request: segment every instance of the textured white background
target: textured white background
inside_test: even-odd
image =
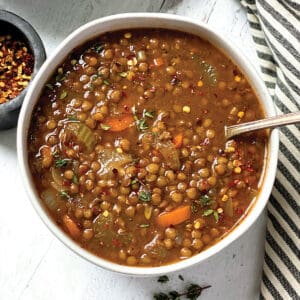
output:
[[[248,300],[258,299],[263,255],[265,228],[265,214],[245,235],[223,251],[200,265],[171,275],[169,284],[163,285],[156,282],[157,278],[141,278],[127,277],[103,270],[83,260],[67,249],[49,232],[34,211],[24,191],[18,169],[15,140],[16,130],[0,131],[0,300],[51,300],[62,299],[66,300],[133,299],[151,299],[154,291],[176,289],[180,290],[189,282],[213,285],[210,289],[203,292],[201,299],[220,300]],[[49,54],[63,38],[82,24],[99,17],[122,12],[165,12],[188,16],[207,23],[225,36],[229,36],[257,66],[255,54],[246,19],[245,13],[237,0],[194,0],[176,1],[98,0],[0,0],[0,8],[15,12],[30,22],[39,33]],[[184,283],[178,280],[178,274],[182,274],[185,279]]]

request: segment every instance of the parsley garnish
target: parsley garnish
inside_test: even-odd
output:
[[[137,126],[139,130],[143,131],[148,129],[149,127],[145,119],[143,118],[138,120],[137,121]]]
[[[208,209],[203,212],[203,216],[209,216],[214,213],[214,210],[212,209]]]
[[[60,192],[60,196],[64,198],[70,198],[70,195],[68,194],[69,193],[63,190],[61,191]]]
[[[101,123],[100,125],[101,129],[105,130],[106,131],[110,129],[112,127],[108,125],[106,125]]]
[[[72,177],[72,181],[74,184],[78,184],[79,183],[77,175],[74,174],[73,179]]]
[[[58,169],[59,168],[65,167],[68,163],[69,160],[67,159],[63,159],[59,158],[55,161],[55,165]]]
[[[201,196],[200,199],[200,203],[202,207],[210,205],[211,199],[210,200],[209,196],[205,195],[203,196]]]
[[[152,197],[150,192],[142,191],[139,193],[139,199],[142,201],[147,202],[151,201],[151,199]]]
[[[56,75],[55,80],[58,81],[62,81],[67,78],[65,76],[64,74],[60,74],[60,73]]]
[[[131,185],[133,185],[140,182],[139,181],[137,178],[135,178],[131,181]]]
[[[194,200],[192,204],[191,205],[191,209],[192,213],[194,213],[198,212],[199,208],[199,206],[202,208],[211,204],[211,200],[208,195],[203,195],[205,196],[202,196],[198,199]]]
[[[207,289],[211,287],[210,285],[202,287],[197,284],[190,284],[185,291],[186,292],[180,293],[176,291],[171,291],[167,293],[163,293],[161,292],[157,294],[154,294],[154,299],[157,300],[180,300],[182,296],[185,296],[186,299],[195,300],[200,296],[203,291],[203,290]]]
[[[61,100],[67,97],[68,93],[66,91],[62,91],[62,92],[59,97],[60,101]]]
[[[151,225],[147,224],[140,224],[139,227],[142,228],[147,228]]]
[[[203,216],[208,216],[213,215],[215,219],[216,222],[220,221],[219,220],[219,214],[216,210],[210,209],[208,209],[203,212]]]
[[[49,90],[53,90],[54,88],[52,84],[49,83],[45,85]]]
[[[110,82],[108,80],[104,79],[103,82],[105,85],[109,86],[110,84]]]
[[[124,78],[128,77],[127,76],[127,72],[122,72],[118,74],[120,75],[120,76]]]
[[[144,115],[146,117],[150,118],[154,118],[155,115],[155,111],[149,111],[145,110]]]
[[[94,84],[90,83],[89,85],[89,89],[90,91],[94,91]]]
[[[95,44],[91,47],[91,50],[95,51],[96,53],[100,54],[103,49],[105,48],[104,44],[97,43]]]
[[[164,275],[163,275],[159,277],[157,281],[161,283],[165,283],[169,281],[169,280],[168,276]]]
[[[216,222],[220,221],[219,220],[219,213],[216,211],[214,211],[213,214],[214,217]]]
[[[75,116],[77,115],[69,115],[68,118],[68,120],[73,121],[78,121],[77,117]]]

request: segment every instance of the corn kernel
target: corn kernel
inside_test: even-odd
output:
[[[240,166],[240,161],[238,160],[233,160],[233,166],[236,167]]]
[[[105,217],[108,217],[109,213],[106,209],[103,213],[104,218]]]
[[[234,77],[234,79],[236,82],[240,82],[241,81],[241,77],[237,75],[237,76]]]
[[[243,118],[245,114],[243,111],[239,111],[237,115],[239,118]]]
[[[119,154],[123,153],[123,150],[119,147],[117,147],[116,150]]]
[[[132,81],[135,74],[133,73],[135,72],[130,71],[128,72],[127,73],[127,78],[126,76],[127,80]]]
[[[195,229],[199,229],[201,226],[200,222],[198,221],[194,223],[194,227]]]
[[[59,67],[57,71],[58,73],[59,74],[63,74],[63,68],[61,67],[60,68]]]
[[[217,211],[220,215],[221,214],[223,213],[223,209],[222,208],[218,208]]]
[[[199,87],[202,87],[203,85],[203,81],[201,80],[200,79],[197,83],[198,88]]]
[[[182,111],[186,113],[190,113],[190,109],[191,110],[189,106],[183,106]]]
[[[236,167],[235,166],[234,171],[236,174],[240,174],[241,172],[241,168],[240,167]]]
[[[230,153],[236,152],[235,151],[235,147],[230,146],[226,148],[225,151],[225,152]]]
[[[126,39],[130,39],[132,36],[133,35],[129,32],[128,32],[124,34],[124,36]]]
[[[225,194],[225,196],[224,194],[221,200],[224,202],[226,202],[227,201],[229,197]]]
[[[152,130],[153,133],[158,133],[159,131],[160,130],[156,127],[153,127]]]

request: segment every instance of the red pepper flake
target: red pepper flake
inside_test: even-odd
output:
[[[0,104],[7,102],[13,99],[20,94],[23,89],[27,87],[32,75],[34,63],[34,58],[24,42],[17,40],[13,40],[11,35],[5,36],[0,36]]]
[[[70,186],[71,184],[72,183],[68,180],[63,180],[63,186]]]
[[[236,186],[239,181],[240,180],[236,179],[228,183],[228,187],[231,188],[235,186]]]
[[[244,214],[244,209],[242,208],[238,208],[240,207],[236,208],[236,213],[241,216],[242,215]]]
[[[120,241],[117,239],[112,239],[112,244],[116,247],[121,247],[122,245],[121,241]]]

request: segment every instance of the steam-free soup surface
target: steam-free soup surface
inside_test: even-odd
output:
[[[84,248],[103,258],[120,264],[132,266],[159,266],[186,259],[206,249],[224,237],[241,219],[258,193],[258,183],[261,176],[265,151],[265,136],[258,133],[227,141],[224,137],[224,126],[263,118],[263,113],[259,102],[244,76],[230,60],[209,43],[195,36],[175,31],[144,29],[107,33],[75,50],[60,66],[44,88],[33,114],[28,138],[29,162],[34,182],[42,201],[55,221],[67,234]]]

